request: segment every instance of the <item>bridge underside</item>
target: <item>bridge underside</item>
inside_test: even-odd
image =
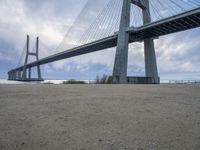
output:
[[[165,35],[174,33],[191,29],[195,28],[200,27],[200,8],[193,10],[179,15],[164,19],[164,20],[159,21],[145,25],[136,29],[132,28],[131,28],[127,31],[130,32],[130,41],[133,42],[141,40],[141,41],[148,38],[157,37]]]
[[[178,15],[161,20],[156,22],[150,23],[140,27],[136,28],[127,28],[127,32],[129,33],[129,43],[137,42],[142,41],[149,38],[157,38],[157,37],[186,30],[195,28],[200,27],[200,8],[198,8]],[[115,47],[117,44],[117,40],[118,36],[116,33],[115,35],[95,41],[69,50],[44,58],[26,65],[27,68],[30,68],[41,65],[69,58],[85,54],[98,51],[105,49]],[[8,72],[8,74],[11,80],[15,80],[18,78],[15,78],[17,70],[22,70],[24,66],[22,66]]]

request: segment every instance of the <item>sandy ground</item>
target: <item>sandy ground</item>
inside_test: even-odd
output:
[[[41,85],[0,85],[0,150],[92,150],[200,150],[200,85]]]

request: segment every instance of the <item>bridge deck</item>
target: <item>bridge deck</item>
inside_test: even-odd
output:
[[[184,13],[161,20],[148,24],[145,25],[138,28],[130,28],[126,31],[131,33],[130,34],[130,43],[138,41],[141,41],[147,38],[149,38],[161,36],[173,33],[190,29],[198,27],[200,27],[200,8],[198,8]],[[27,64],[27,67],[32,67],[45,64],[64,59],[72,57],[89,53],[113,47],[115,47],[117,43],[117,34],[112,36],[105,38],[74,48],[42,59],[38,61],[37,61]],[[10,72],[16,70],[20,70],[24,67],[22,66],[17,68],[10,71]]]
[[[165,35],[169,34],[186,30],[198,27],[200,27],[200,8],[193,10],[174,16],[158,21],[142,26],[134,30],[134,28],[130,28],[128,31],[130,32],[132,41],[142,40],[146,38],[156,37]]]

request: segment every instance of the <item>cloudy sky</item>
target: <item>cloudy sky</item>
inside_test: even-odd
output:
[[[31,38],[31,46],[33,46],[36,37],[39,36],[41,41],[40,46],[40,57],[45,57],[68,48],[75,47],[81,35],[77,35],[77,33],[83,34],[107,4],[109,0],[89,0],[89,4],[86,9],[84,7],[88,0],[61,0],[57,1],[53,0],[0,0],[0,78],[4,79],[7,78],[7,71],[24,62],[24,57],[20,62],[19,59],[23,50],[27,34],[29,34]],[[174,34],[161,37],[155,41],[157,59],[159,74],[162,80],[169,79],[181,79],[200,80],[200,29],[194,29]],[[42,74],[44,79],[69,79],[73,78],[78,79],[93,79],[98,75],[106,74],[111,75],[114,62],[115,48],[110,49],[65,60],[42,66]],[[144,60],[143,43],[135,43],[129,45],[129,60],[128,75],[133,76],[135,75],[144,76]],[[80,16],[79,14],[82,10],[84,15]],[[60,44],[64,37],[65,37],[64,43]],[[70,26],[75,24],[75,28]],[[77,16],[80,20],[76,20]],[[32,57],[29,61],[33,61]]]

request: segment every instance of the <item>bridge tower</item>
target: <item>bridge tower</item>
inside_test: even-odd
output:
[[[36,67],[37,67],[37,73],[38,77],[36,78],[32,78],[31,75],[31,71],[32,67],[31,66],[27,66],[28,61],[28,57],[31,56],[35,56],[37,61],[39,60],[39,37],[37,37],[36,42],[36,52],[30,52],[29,49],[29,35],[27,35],[27,40],[26,47],[27,45],[26,49],[27,47],[26,51],[26,55],[24,64],[22,72],[22,75],[20,79],[18,80],[25,81],[43,81],[42,77],[41,76],[41,72],[39,63]],[[27,69],[28,71],[28,78],[27,75]]]
[[[143,25],[147,24],[151,22],[151,17],[149,5],[149,0],[123,0],[123,4],[122,9],[121,18],[118,37],[117,44],[117,46],[115,60],[113,72],[113,82],[122,84],[129,83],[140,83],[159,84],[160,80],[158,75],[156,59],[154,44],[154,42],[152,38],[144,40],[144,44],[145,62],[145,71],[146,77],[127,77],[128,54],[129,37],[129,33],[127,31],[129,27],[130,29],[130,11],[132,3],[142,9],[143,15]]]

